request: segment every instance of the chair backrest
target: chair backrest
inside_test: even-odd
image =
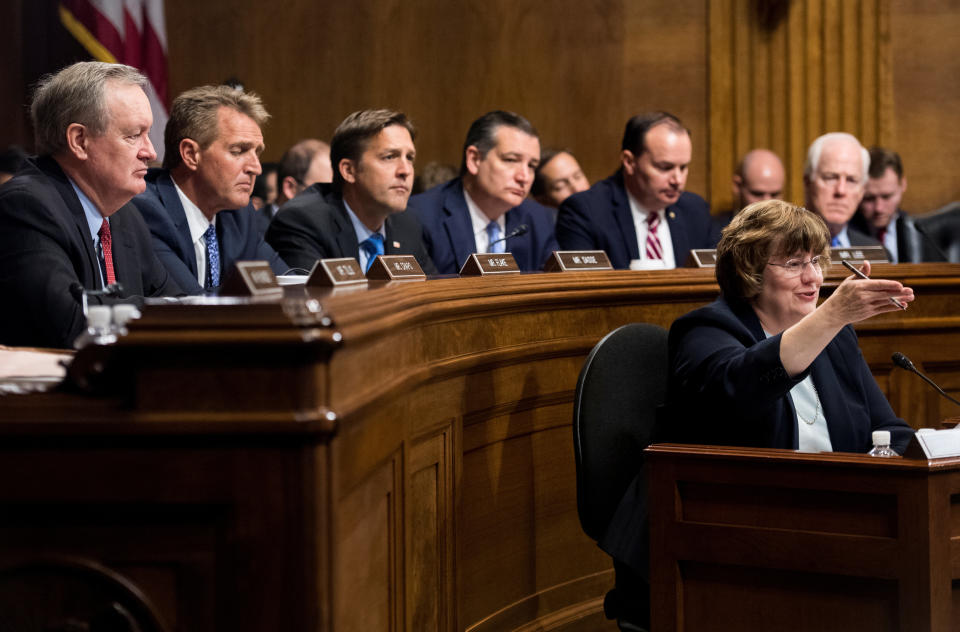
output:
[[[960,202],[954,202],[938,210],[915,218],[914,222],[918,230],[934,242],[949,262],[960,262]]]
[[[578,513],[583,530],[596,541],[601,538],[626,489],[640,470],[643,462],[642,450],[650,443],[653,433],[657,409],[665,400],[667,377],[667,331],[658,325],[635,323],[622,326],[605,336],[589,354],[579,375],[574,401],[573,428],[576,465]]]

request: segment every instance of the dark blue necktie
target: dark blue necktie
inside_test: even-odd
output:
[[[212,290],[220,286],[220,254],[215,227],[212,223],[204,233],[207,255],[207,268],[205,290]]]

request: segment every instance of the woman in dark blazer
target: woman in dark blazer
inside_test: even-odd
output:
[[[914,299],[912,290],[895,281],[848,277],[818,306],[819,292],[829,260],[829,233],[819,216],[788,203],[775,200],[754,203],[735,216],[718,245],[716,275],[723,294],[712,304],[681,317],[671,327],[669,340],[670,370],[665,434],[672,440],[694,443],[752,446],[817,451],[868,452],[873,430],[890,430],[893,448],[902,454],[914,430],[894,414],[861,355],[852,324],[879,314],[900,309],[891,298],[905,305]],[[864,264],[863,272],[869,274],[869,263]]]

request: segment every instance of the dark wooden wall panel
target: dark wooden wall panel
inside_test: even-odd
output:
[[[910,179],[905,207],[919,213],[960,198],[960,184],[949,172],[960,160],[960,130],[953,122],[960,103],[960,4],[955,0],[785,0],[700,0],[693,2],[606,0],[414,0],[359,0],[347,3],[324,0],[288,0],[282,4],[231,0],[166,0],[171,94],[236,75],[261,94],[274,118],[266,130],[266,159],[275,160],[297,139],[311,135],[328,139],[336,125],[351,111],[375,105],[404,109],[419,126],[418,164],[437,161],[459,164],[462,141],[470,121],[491,108],[512,108],[526,115],[539,128],[544,144],[569,147],[578,155],[590,179],[604,178],[616,168],[623,125],[631,114],[658,107],[677,113],[693,131],[694,153],[688,188],[709,198],[716,209],[730,203],[730,175],[740,153],[764,144],[785,156],[789,175],[787,196],[800,201],[802,160],[811,139],[826,130],[845,129],[861,136],[865,143],[883,142],[901,150]],[[82,52],[56,23],[55,0],[0,2],[0,20],[11,26],[5,40],[0,111],[8,125],[0,129],[0,146],[31,139],[23,106],[39,73],[57,68]]]

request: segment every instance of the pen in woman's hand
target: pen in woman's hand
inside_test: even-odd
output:
[[[859,277],[863,279],[868,279],[870,278],[857,268],[847,260],[842,260],[841,263],[852,272]],[[896,299],[892,297],[889,297],[889,300],[895,305],[902,310],[906,310],[907,306]]]

